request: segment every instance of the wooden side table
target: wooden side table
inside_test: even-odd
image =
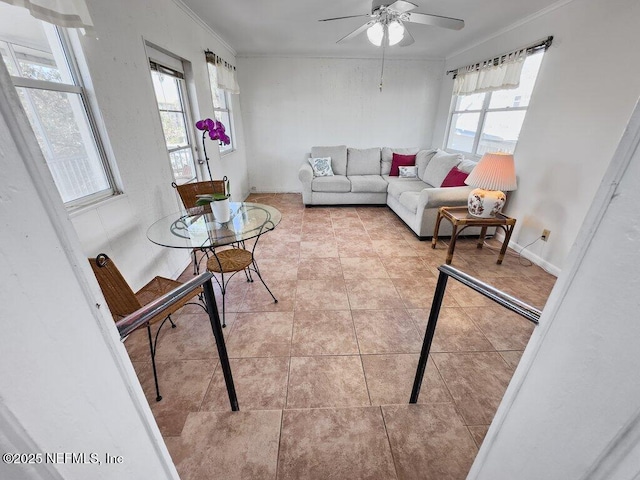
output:
[[[508,244],[516,222],[516,219],[508,217],[502,213],[498,213],[495,217],[489,218],[480,218],[472,216],[468,212],[467,206],[459,206],[455,207],[441,207],[439,208],[432,239],[432,249],[436,248],[440,223],[443,218],[449,220],[452,225],[452,232],[451,239],[447,253],[446,264],[451,264],[457,238],[464,229],[468,227],[477,226],[481,227],[481,231],[476,248],[481,249],[483,245],[486,233],[488,227],[495,227],[502,228],[505,233],[505,237],[498,257],[497,264],[501,264],[504,258]]]

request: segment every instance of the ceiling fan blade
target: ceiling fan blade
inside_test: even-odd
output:
[[[371,15],[369,14],[365,14],[361,15],[357,15],[338,17],[325,19],[317,20],[321,22],[329,21],[345,19],[349,18],[366,17],[371,17]]]
[[[413,37],[406,26],[407,25],[403,25],[404,29],[404,34],[403,38],[398,44],[398,46],[402,47],[411,45],[411,44],[415,43],[415,41]]]
[[[336,43],[339,43],[343,41],[349,40],[355,37],[366,30],[368,28],[376,22],[372,20],[366,23],[350,33],[337,41]]]
[[[418,7],[416,4],[403,0],[398,0],[388,6],[387,8],[392,11],[399,13],[405,13],[410,11]]]
[[[465,25],[463,20],[454,18],[441,16],[418,13],[406,13],[407,18],[405,21],[441,27],[456,30],[462,29]]]

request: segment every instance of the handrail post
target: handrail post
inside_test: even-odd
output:
[[[208,279],[203,285],[204,294],[208,313],[213,332],[216,342],[220,362],[222,369],[232,411],[239,411],[239,407],[233,380],[227,351],[225,343],[219,314],[216,303],[214,291],[211,279]]]
[[[440,272],[435,290],[430,313],[427,325],[418,365],[411,394],[410,403],[417,403],[418,398],[423,378],[427,365],[428,357],[435,332],[437,322],[445,291],[448,277],[444,272]]]

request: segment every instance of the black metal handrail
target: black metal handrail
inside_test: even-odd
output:
[[[116,326],[122,339],[138,328],[144,325],[163,310],[181,300],[202,285],[203,289],[206,310],[208,314],[214,336],[232,411],[239,411],[239,407],[225,343],[213,287],[211,280],[214,275],[207,271],[193,278],[120,320],[116,322]]]
[[[435,290],[426,330],[410,399],[410,403],[417,403],[418,398],[429,355],[448,278],[451,277],[497,303],[538,325],[541,311],[512,296],[505,293],[488,284],[477,279],[449,265],[442,265],[437,268],[440,272]]]

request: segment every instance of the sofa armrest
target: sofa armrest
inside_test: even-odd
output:
[[[307,163],[302,165],[301,164],[298,175],[299,180],[304,184],[308,184],[310,186],[313,179],[313,170],[311,166]]]
[[[312,168],[307,162],[300,167],[298,174],[298,177],[302,184],[302,190],[303,204],[307,205],[312,203],[312,182],[314,177]]]
[[[469,194],[473,189],[473,187],[467,186],[461,187],[429,188],[423,189],[420,193],[418,204],[418,209],[431,208],[437,208],[443,206],[459,206],[466,205]]]

